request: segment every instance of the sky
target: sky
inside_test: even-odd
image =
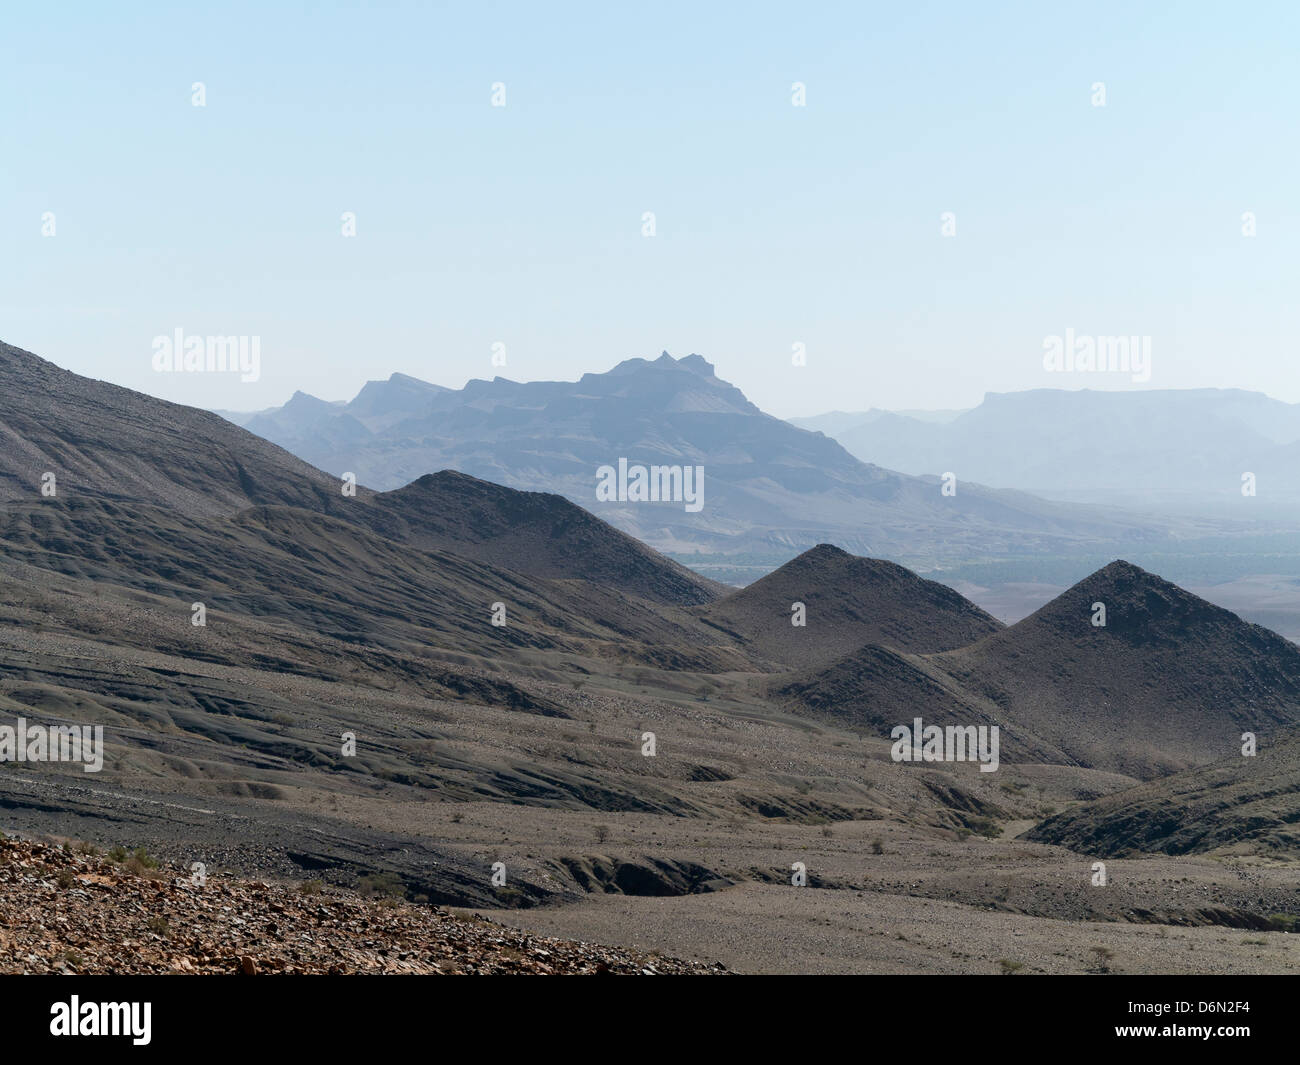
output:
[[[290,3],[9,5],[0,43],[0,338],[73,370],[182,403],[247,411],[280,404],[298,388],[329,400],[351,398],[365,381],[401,372],[456,388],[472,378],[575,379],[633,356],[702,354],[764,410],[785,417],[840,410],[971,407],[986,393],[1036,388],[1245,388],[1300,402],[1297,297],[1300,5],[1285,3],[660,3],[648,4]],[[1048,371],[1044,345],[1068,332],[1074,337],[1136,336],[1150,346],[1149,374]],[[258,340],[259,374],[157,371],[156,337],[242,336]]]

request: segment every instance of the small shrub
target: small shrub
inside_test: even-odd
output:
[[[525,897],[523,892],[518,888],[512,885],[506,885],[495,888],[495,893],[498,899],[507,906],[514,906],[522,902]]]
[[[132,875],[154,879],[162,877],[159,871],[160,863],[155,858],[151,857],[143,847],[139,847],[133,854],[121,863],[124,870]]]
[[[359,892],[365,897],[395,899],[404,898],[406,894],[406,889],[401,879],[397,875],[387,871],[383,871],[359,876]]]
[[[306,880],[300,884],[298,889],[301,894],[309,896],[316,896],[321,894],[323,889],[323,882],[318,879]]]

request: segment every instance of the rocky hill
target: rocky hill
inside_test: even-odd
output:
[[[1000,723],[1007,741],[1039,758],[1148,778],[1215,761],[1238,747],[1243,731],[1268,732],[1300,723],[1300,647],[1121,559],[1102,568],[1024,620],[959,649],[926,656],[900,656],[869,646],[822,669],[805,671],[777,692],[797,707],[879,727],[912,719],[908,709],[936,724]]]
[[[738,636],[772,660],[801,668],[828,662],[872,642],[907,652],[928,653],[965,646],[1002,628],[1000,623],[949,587],[924,579],[903,567],[885,560],[856,557],[832,545],[822,544],[805,552],[767,576],[717,602],[700,613],[708,623]],[[794,603],[804,604],[804,626],[792,625]]]
[[[388,537],[428,550],[447,550],[520,573],[548,579],[578,579],[618,588],[656,602],[689,605],[708,603],[728,590],[669,559],[556,494],[518,491],[449,470],[425,476],[407,486],[375,496],[375,507],[365,514],[371,525]]]

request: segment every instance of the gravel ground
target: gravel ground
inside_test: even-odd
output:
[[[721,971],[649,954],[521,933],[477,916],[456,916],[444,910],[299,887],[208,876],[200,885],[182,869],[154,865],[147,856],[120,861],[27,841],[0,840],[0,974],[138,974],[695,974]]]

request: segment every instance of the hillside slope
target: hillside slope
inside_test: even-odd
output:
[[[574,640],[700,645],[706,631],[688,616],[660,612],[656,603],[695,605],[717,596],[715,586],[564,500],[519,492],[453,475],[429,478],[396,493],[344,495],[340,482],[222,418],[64,372],[36,355],[0,345],[0,484],[10,504],[0,519],[0,545],[10,558],[41,569],[174,596],[180,612],[196,601],[215,611],[274,616],[331,637],[393,648],[424,645],[433,633],[441,646],[505,655],[530,647],[579,646]],[[491,606],[499,601],[507,608],[507,626],[490,625]],[[49,469],[57,476],[55,495],[41,495],[41,474]]]
[[[1023,837],[1105,857],[1144,853],[1189,854],[1220,850],[1235,854],[1293,854],[1300,849],[1300,738],[1292,732],[1260,734],[1256,755],[1244,756],[1239,748],[1216,762],[1084,803],[1038,824]]]
[[[215,414],[161,400],[114,385],[81,377],[23,350],[0,342],[0,501],[15,502],[40,499],[43,474],[54,473],[58,500],[89,497],[123,504],[136,502],[165,508],[188,517],[227,516],[252,505],[273,503],[333,512],[340,508],[339,482],[286,451],[235,426]]]
[[[656,602],[689,605],[707,603],[721,596],[727,589],[668,559],[558,495],[515,490],[452,471],[441,471],[389,492],[378,494],[367,517],[372,527],[393,539],[429,550],[448,550],[521,573],[548,579],[579,579],[616,587]]]

